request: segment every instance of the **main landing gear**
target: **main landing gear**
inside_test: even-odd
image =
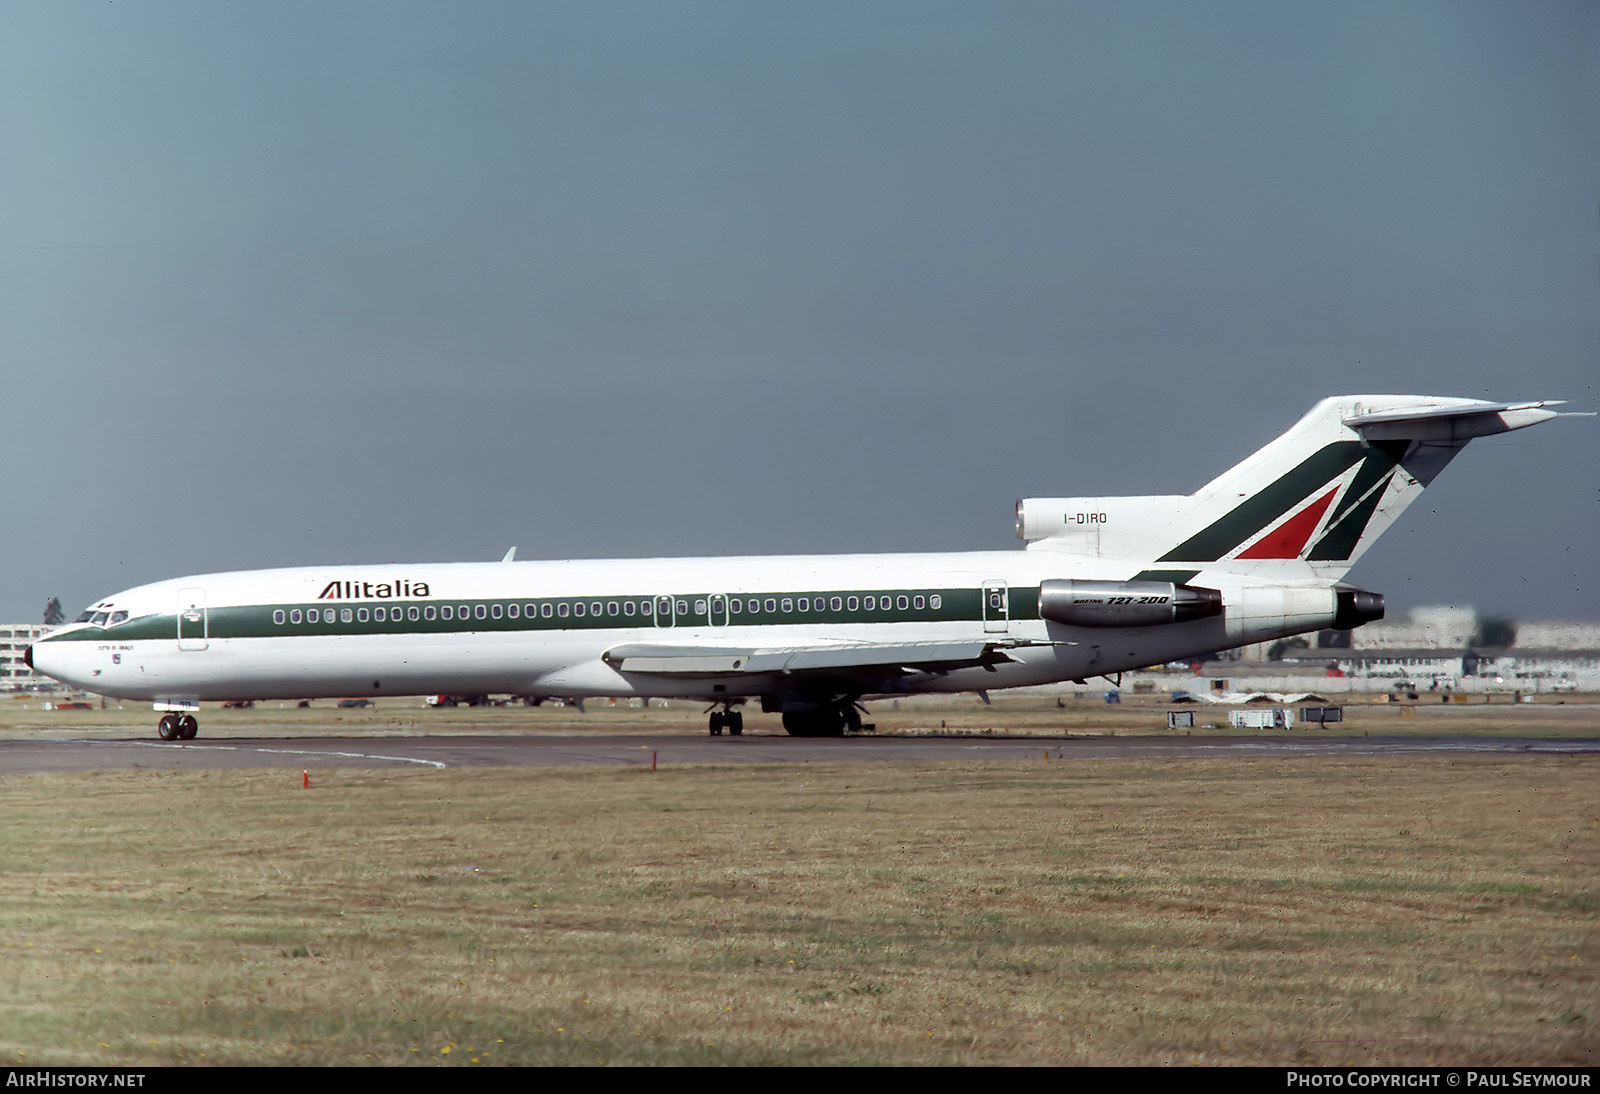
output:
[[[852,699],[846,699],[818,706],[785,710],[782,715],[782,723],[787,733],[792,736],[811,737],[842,737],[847,732],[860,732],[865,728],[860,717],[860,710]]]
[[[733,710],[712,710],[709,716],[709,733],[713,736],[721,736],[725,730],[732,736],[742,736],[743,728],[742,712]]]
[[[158,733],[162,740],[172,741],[179,740],[192,740],[197,736],[198,728],[197,718],[189,714],[168,713],[163,715],[158,724]]]

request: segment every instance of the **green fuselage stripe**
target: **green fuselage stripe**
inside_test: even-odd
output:
[[[627,628],[669,631],[675,627],[714,627],[734,632],[740,628],[816,624],[869,624],[984,620],[984,589],[919,589],[863,591],[821,591],[724,594],[696,593],[667,597],[606,595],[592,597],[327,601],[208,608],[202,634],[196,621],[184,621],[183,639],[221,639],[326,635],[437,634],[497,632],[563,632]],[[115,626],[84,629],[42,640],[109,642],[177,638],[177,616],[164,614],[140,617]],[[1004,617],[1012,621],[1037,619],[1038,587],[1008,587]],[[657,605],[670,598],[672,611],[665,621],[656,614]]]

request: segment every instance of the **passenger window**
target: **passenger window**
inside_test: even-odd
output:
[[[732,614],[739,614],[742,610],[742,603],[735,598],[731,598],[729,604],[730,610]]]
[[[874,610],[876,607],[876,596],[867,596],[864,600],[864,607],[868,610]]]
[[[942,604],[942,597],[938,594],[932,594],[929,599],[929,603],[931,608],[936,610],[941,608]]]
[[[469,605],[461,604],[458,608],[458,615],[463,621],[470,619],[471,614]]]
[[[419,616],[419,609],[415,606],[411,606],[407,608],[407,618],[412,621],[418,620]]]
[[[619,614],[619,603],[614,601],[607,603],[607,615],[614,616]]]
[[[388,616],[385,608],[380,606],[373,609],[374,619],[378,622],[384,622]]]
[[[748,610],[752,613],[758,613],[760,610],[760,602],[755,599],[748,600]]]
[[[850,596],[848,599],[848,610],[853,612],[858,610],[860,605],[859,597],[855,596]]]
[[[507,616],[512,619],[519,619],[520,611],[520,606],[515,603],[511,603],[506,607]]]
[[[500,619],[503,615],[503,608],[501,604],[496,603],[490,606],[490,615],[495,619]],[[482,618],[480,613],[480,618]]]
[[[428,621],[435,621],[437,614],[435,606],[429,605],[423,609],[424,618]]]
[[[842,607],[842,598],[836,596],[831,598],[830,603],[830,607],[832,611],[839,611]]]
[[[786,613],[793,611],[793,600],[790,598],[783,598],[781,604],[781,610]]]
[[[767,598],[764,605],[765,609],[768,613],[772,613],[776,611],[777,606],[777,602],[775,598]]]
[[[809,611],[809,598],[802,597],[797,600],[797,607],[800,612],[805,612]]]
[[[286,614],[282,609],[273,611],[273,620],[274,624],[281,625],[285,623],[286,619]]]
[[[651,616],[653,613],[653,601],[646,600],[641,602],[640,607],[641,614],[645,616]]]
[[[474,607],[474,614],[477,619],[482,620],[488,617],[487,607],[480,603]]]
[[[925,597],[921,595],[918,595],[914,597],[913,605],[915,609],[920,610],[924,608],[925,604]]]
[[[454,616],[454,608],[449,605],[445,605],[440,608],[441,618],[447,621],[453,620]]]
[[[899,610],[903,611],[907,609],[909,605],[908,597],[904,595],[900,595],[896,597],[896,606]]]
[[[623,602],[622,607],[624,615],[630,617],[634,615],[636,611],[636,604],[632,600]]]
[[[564,602],[557,605],[557,612],[560,617],[564,618],[568,616],[570,609],[568,604]]]
[[[550,603],[541,604],[540,613],[543,618],[548,618],[552,617],[554,609]]]
[[[577,602],[574,606],[574,613],[578,616],[584,616],[586,612],[586,605],[582,602]]]
[[[300,609],[291,610],[290,617],[290,622],[293,624],[299,624],[302,620],[302,613]]]
[[[675,605],[677,614],[680,615],[687,615],[689,608],[688,602],[685,600],[678,600]]]
[[[707,601],[704,599],[697,599],[694,603],[694,612],[698,615],[704,615],[707,611]]]

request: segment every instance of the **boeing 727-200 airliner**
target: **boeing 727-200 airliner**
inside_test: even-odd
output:
[[[1560,416],[1549,402],[1502,403],[1426,396],[1342,396],[1322,400],[1286,433],[1191,495],[1025,499],[1017,505],[1017,530],[1027,549],[1007,552],[574,561],[360,565],[217,573],[147,584],[108,597],[33,645],[27,659],[36,670],[96,694],[156,701],[163,739],[192,739],[200,700],[439,694],[685,698],[710,703],[710,733],[742,733],[742,703],[755,700],[796,736],[833,736],[858,727],[860,698],[930,692],[978,692],[1103,675],[1323,628],[1350,628],[1383,616],[1383,597],[1341,583],[1350,567],[1471,438],[1523,428]]]

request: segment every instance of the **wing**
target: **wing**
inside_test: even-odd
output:
[[[698,647],[657,644],[628,644],[610,648],[602,657],[621,672],[683,678],[757,676],[808,677],[808,682],[827,683],[870,689],[872,682],[918,674],[941,674],[958,668],[989,667],[1013,660],[992,641],[791,646],[762,648]]]

